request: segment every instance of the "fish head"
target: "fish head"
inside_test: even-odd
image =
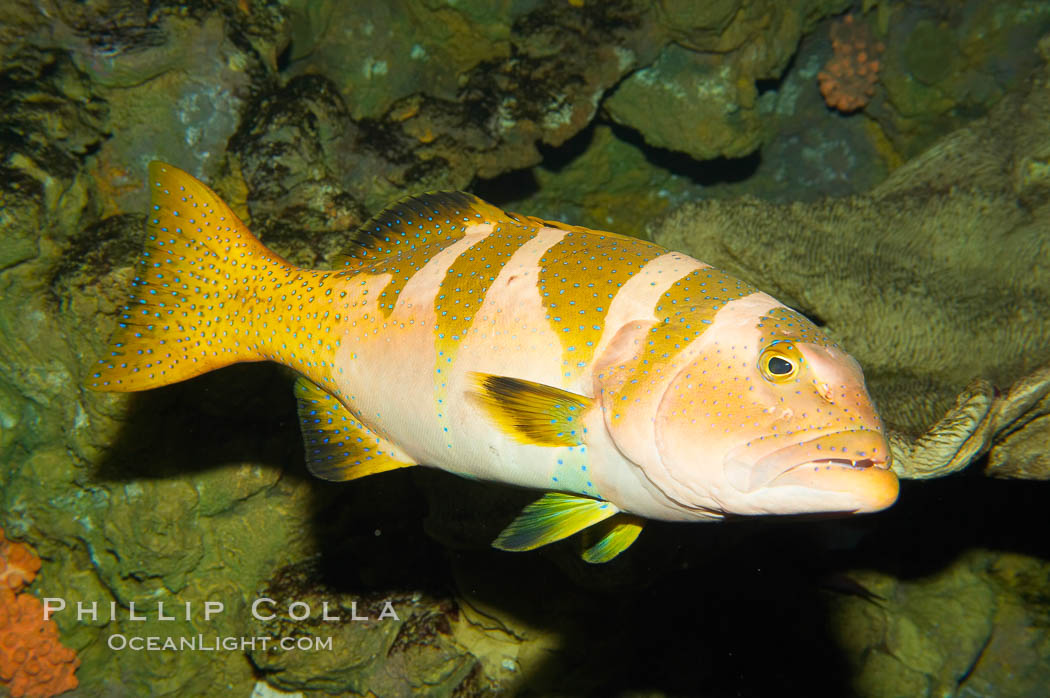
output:
[[[649,409],[653,446],[637,461],[650,481],[679,506],[702,512],[761,514],[863,513],[885,509],[897,499],[898,481],[890,467],[890,452],[881,421],[867,391],[860,365],[808,319],[760,293],[753,301],[739,300],[734,313],[718,316],[688,356],[669,371]]]

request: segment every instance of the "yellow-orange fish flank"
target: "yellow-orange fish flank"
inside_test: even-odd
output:
[[[212,190],[176,167],[155,162],[149,167],[152,204],[146,248],[117,332],[90,385],[99,390],[132,391],[173,383],[235,362],[273,360],[299,372],[296,389],[309,469],[324,479],[345,480],[421,463],[468,477],[499,481],[548,491],[503,532],[493,545],[508,550],[529,550],[597,524],[597,541],[583,552],[590,562],[608,561],[635,541],[644,518],[670,520],[716,519],[725,514],[857,513],[879,510],[895,502],[899,483],[889,467],[889,449],[857,363],[804,317],[749,285],[689,257],[637,239],[506,213],[466,193],[438,193],[402,200],[367,223],[337,271],[298,269],[264,247]]]

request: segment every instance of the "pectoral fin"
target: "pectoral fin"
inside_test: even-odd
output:
[[[301,377],[296,380],[295,389],[308,469],[317,477],[328,480],[343,481],[414,465],[398,448],[363,424],[333,396],[307,379]]]
[[[581,557],[587,562],[596,564],[608,562],[625,550],[636,540],[643,527],[643,519],[629,514],[620,513],[595,527],[595,537],[600,536],[596,542],[585,549]]]
[[[521,379],[482,373],[472,373],[474,388],[471,393],[486,412],[487,416],[509,436],[520,443],[545,446],[573,446],[581,444],[586,430],[582,424],[582,416],[593,404],[593,399],[551,386]]]
[[[606,501],[562,493],[552,492],[527,506],[518,517],[505,528],[493,543],[494,547],[509,551],[521,551],[530,550],[562,539],[613,516],[619,511],[614,505]]]

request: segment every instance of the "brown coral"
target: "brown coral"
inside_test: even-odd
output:
[[[855,21],[853,15],[847,15],[844,19],[833,24],[830,31],[834,55],[818,75],[821,92],[827,104],[843,112],[852,112],[865,106],[874,95],[880,66],[879,56],[884,49],[883,44],[875,40],[870,29],[865,23]]]
[[[0,684],[5,685],[13,698],[49,698],[74,688],[79,684],[74,674],[80,663],[74,651],[61,645],[56,624],[44,618],[43,604],[33,595],[16,593],[34,578],[40,567],[40,560],[27,546],[6,540],[0,529]]]

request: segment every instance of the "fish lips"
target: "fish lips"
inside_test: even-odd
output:
[[[857,505],[850,510],[859,512],[875,511],[888,507],[896,500],[899,487],[896,475],[889,469],[890,457],[887,441],[880,432],[868,429],[831,433],[778,449],[754,461],[742,458],[739,448],[725,460],[725,472],[728,483],[743,493],[751,493],[763,489],[789,486],[851,495]]]

